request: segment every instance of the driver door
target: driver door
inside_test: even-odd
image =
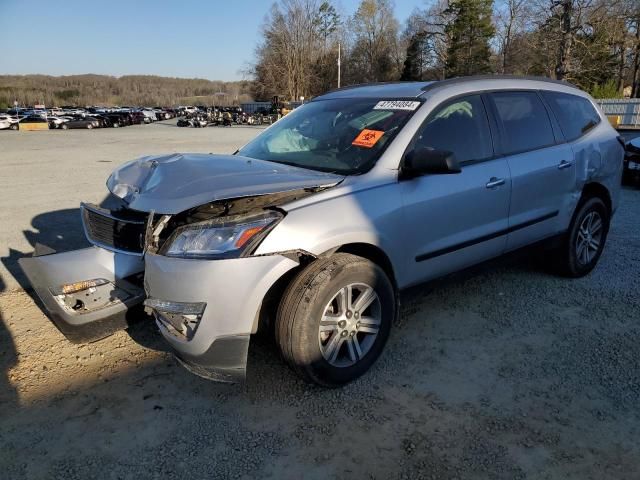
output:
[[[461,174],[430,174],[400,181],[404,208],[404,235],[407,247],[406,264],[409,284],[415,284],[437,277],[502,254],[506,249],[511,183],[509,168],[505,159],[495,158],[491,131],[496,128],[488,115],[481,95],[475,94],[450,100],[435,108],[420,128],[408,150],[415,148],[429,148],[452,151],[461,166]]]

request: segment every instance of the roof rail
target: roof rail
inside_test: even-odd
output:
[[[388,85],[410,83],[420,83],[422,82],[410,81],[403,81],[397,80],[399,81],[389,81],[369,82],[365,82],[356,84],[352,84],[333,89],[321,94],[322,96],[327,94],[336,92],[341,91],[349,90],[362,87],[373,86]]]
[[[421,91],[425,92],[449,85],[481,80],[497,80],[501,79],[512,80],[528,80],[544,82],[562,85],[578,89],[580,88],[568,81],[551,79],[546,77],[538,76],[510,75],[490,75],[477,75],[458,77],[433,82],[423,87]]]

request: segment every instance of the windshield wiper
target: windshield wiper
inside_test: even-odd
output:
[[[319,167],[313,167],[304,165],[304,166],[294,162],[281,161],[277,160],[266,160],[271,162],[299,168],[322,172],[323,173],[329,173],[333,174],[346,175],[343,171],[342,173],[338,170]]]

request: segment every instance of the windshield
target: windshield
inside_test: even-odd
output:
[[[297,108],[241,149],[238,153],[244,156],[316,170],[347,174],[363,173],[372,167],[385,149],[415,111],[420,105],[420,101],[365,99],[343,99],[321,100],[309,103]]]

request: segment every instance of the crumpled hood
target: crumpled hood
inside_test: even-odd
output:
[[[112,193],[126,201],[132,209],[140,211],[153,211],[164,214],[175,214],[200,205],[217,200],[275,193],[304,188],[323,187],[331,186],[341,181],[343,176],[274,163],[235,155],[191,154],[173,154],[160,156],[147,156],[127,163],[114,171],[107,181],[107,186]]]

